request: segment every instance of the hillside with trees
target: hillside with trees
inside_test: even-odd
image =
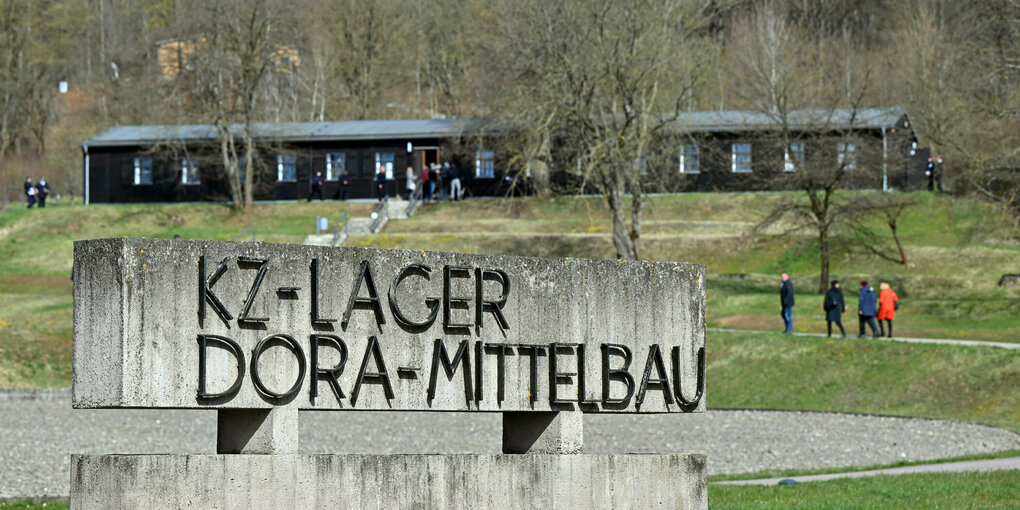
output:
[[[642,196],[651,191],[636,178],[633,161],[651,135],[677,111],[746,110],[777,114],[803,108],[852,108],[899,105],[907,108],[922,143],[945,160],[945,182],[949,191],[974,194],[1020,216],[1020,4],[1015,0],[953,2],[946,0],[802,0],[791,2],[728,0],[568,0],[553,3],[534,0],[242,0],[221,3],[192,0],[0,0],[0,179],[13,200],[25,175],[46,175],[57,194],[81,196],[81,141],[114,125],[204,123],[225,131],[231,124],[244,126],[239,135],[222,138],[225,165],[235,178],[256,147],[244,137],[252,123],[266,121],[475,117],[510,119],[527,129],[508,139],[518,171],[540,181],[557,172],[570,172],[605,195],[622,234],[614,240],[618,253],[638,256]],[[548,154],[550,135],[570,142],[571,154]],[[234,197],[251,202],[242,179],[232,179]]]

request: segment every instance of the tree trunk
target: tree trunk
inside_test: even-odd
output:
[[[892,236],[896,244],[900,254],[902,265],[908,265],[908,260],[902,243],[898,236],[896,221],[892,220],[893,221],[889,221],[889,226],[891,230]]]
[[[635,260],[639,258],[639,245],[642,223],[642,217],[643,197],[639,188],[632,191],[631,225],[629,235],[632,246],[632,255]]]
[[[223,135],[223,131],[217,122],[217,130],[219,137],[221,154],[223,166],[225,170],[230,190],[230,195],[234,208],[238,208],[238,201],[241,196],[241,192],[239,180],[239,175],[238,162],[234,152],[231,147],[231,142],[227,135]]]
[[[243,204],[241,208],[246,208],[253,203],[254,193],[254,188],[257,182],[258,170],[254,167],[255,151],[253,137],[250,130],[246,129],[244,137],[245,149],[246,173],[245,179],[243,183]]]
[[[829,232],[827,226],[822,226],[819,230],[820,275],[819,286],[818,293],[822,294],[826,292],[828,285],[830,270]]]
[[[637,253],[636,246],[626,223],[624,208],[624,195],[622,183],[614,182],[612,189],[607,190],[606,196],[611,215],[613,230],[613,242],[619,259],[637,260]]]

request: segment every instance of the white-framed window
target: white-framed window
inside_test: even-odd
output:
[[[278,173],[277,178],[278,182],[296,182],[296,156],[288,155],[277,155],[277,167]]]
[[[857,156],[856,145],[853,143],[839,142],[837,145],[837,164],[845,170],[855,170],[857,167]]]
[[[152,159],[148,157],[139,157],[134,159],[134,166],[133,185],[152,185]]]
[[[792,143],[784,150],[784,171],[788,172],[792,172],[803,166],[805,160],[804,143]]]
[[[686,144],[681,147],[680,156],[680,173],[687,174],[696,174],[700,173],[700,156],[698,146],[693,144]]]
[[[339,153],[327,153],[325,156],[326,169],[325,178],[326,181],[331,181],[338,180],[341,175],[346,175],[346,154],[341,152]]]
[[[483,150],[479,151],[476,151],[475,166],[475,178],[495,178],[494,167],[494,155],[493,151],[488,151]]]
[[[750,173],[752,169],[751,167],[752,159],[752,145],[749,143],[736,143],[731,145],[731,170],[735,173]]]
[[[197,159],[191,158],[183,158],[181,161],[181,183],[185,185],[196,185],[200,184],[199,171],[199,164]]]
[[[392,152],[377,152],[375,155],[375,173],[378,174],[381,168],[385,168],[386,177],[389,181],[394,179],[393,173],[395,154]]]

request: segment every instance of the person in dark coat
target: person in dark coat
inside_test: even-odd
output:
[[[50,192],[50,189],[44,177],[42,177],[36,185],[37,194],[39,207],[41,208],[45,207],[46,203],[46,199]]]
[[[780,289],[781,303],[782,310],[781,313],[785,326],[784,333],[788,334],[792,332],[792,309],[794,305],[794,294],[793,285],[787,273],[782,273],[781,277],[782,281]]]
[[[861,289],[859,295],[858,307],[859,321],[859,338],[864,338],[866,330],[865,324],[870,325],[874,338],[878,338],[878,328],[875,319],[876,311],[876,295],[873,288],[869,286],[867,281],[861,281]]]
[[[312,200],[313,196],[318,195],[320,201],[324,200],[323,199],[322,188],[322,183],[321,172],[317,172],[312,178],[311,185],[311,190],[308,196],[307,200],[310,201]]]
[[[388,200],[386,167],[380,164],[379,171],[376,175],[376,182],[378,193],[378,197],[380,202]]]
[[[826,314],[828,337],[832,337],[832,327],[834,322],[838,327],[843,337],[847,337],[841,321],[841,315],[846,309],[843,295],[838,280],[832,280],[830,289],[826,293],[823,304]]]
[[[346,173],[340,176],[340,180],[338,188],[334,198],[338,200],[347,200],[348,196],[349,188],[349,179]]]
[[[26,196],[27,200],[27,208],[31,208],[35,205],[36,201],[36,189],[32,182],[31,178],[27,176],[24,186],[24,192]]]

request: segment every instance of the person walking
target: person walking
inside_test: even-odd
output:
[[[826,316],[828,337],[832,337],[832,328],[834,322],[837,325],[844,339],[847,335],[841,322],[841,315],[846,309],[843,295],[838,280],[832,280],[831,286],[826,293],[823,304],[823,307],[826,312]]]
[[[863,338],[866,332],[865,325],[870,325],[874,338],[879,338],[878,329],[875,321],[876,309],[876,296],[873,288],[869,286],[867,281],[861,281],[861,289],[859,295],[858,307],[859,321],[859,334],[858,338]]]
[[[880,335],[892,338],[893,322],[895,318],[895,313],[898,308],[898,297],[887,282],[880,282],[880,291],[878,299],[878,306],[877,317]],[[883,320],[887,324],[883,328]]]
[[[794,305],[794,292],[793,285],[787,273],[782,273],[781,276],[782,283],[780,288],[781,306],[782,307],[781,314],[785,326],[784,333],[788,334],[792,333],[792,326],[793,322],[792,315],[792,309]]]
[[[311,201],[313,196],[317,194],[321,202],[323,200],[322,187],[322,183],[321,172],[316,172],[312,179],[311,184],[311,190],[308,196],[308,201]]]
[[[387,184],[386,167],[380,164],[379,170],[375,178],[377,187],[378,197],[380,202],[388,200],[388,192],[386,184]]]
[[[423,203],[429,203],[432,199],[432,192],[429,168],[427,165],[423,165],[422,169],[419,174],[419,182],[422,192]]]
[[[413,200],[416,187],[416,176],[413,167],[408,166],[406,170],[406,183],[405,187],[407,192],[407,201]]]
[[[36,195],[37,191],[30,177],[26,177],[26,180],[24,184],[24,192],[26,196],[27,200],[27,208],[31,208],[35,205],[36,201]]]
[[[46,199],[50,192],[50,189],[44,177],[41,177],[39,181],[36,186],[36,192],[38,199],[38,204],[39,208],[44,208],[46,204]]]

